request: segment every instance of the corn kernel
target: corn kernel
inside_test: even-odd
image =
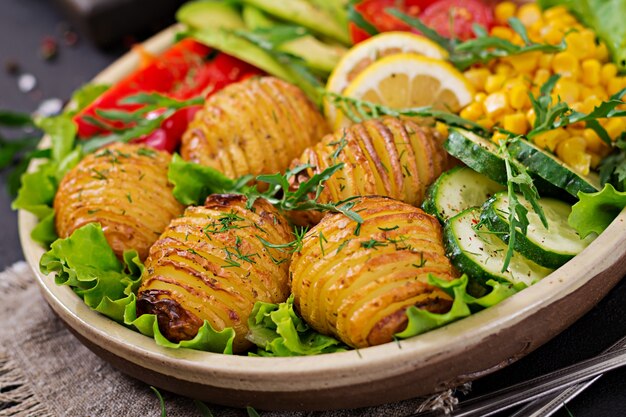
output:
[[[586,30],[579,32],[572,32],[566,36],[567,50],[580,60],[590,58],[595,56],[595,35],[591,32]],[[592,38],[589,38],[588,32],[592,34]]]
[[[520,110],[528,106],[530,102],[528,94],[528,90],[525,86],[518,84],[512,88],[509,92],[509,100],[511,107],[517,110]]]
[[[602,84],[606,86],[610,81],[612,79],[616,77],[618,72],[617,66],[615,64],[611,63],[606,63],[608,64],[603,65],[601,72],[601,80]]]
[[[517,5],[509,1],[505,1],[500,3],[495,7],[494,11],[494,15],[497,22],[504,25],[508,23],[509,18],[513,17],[517,9]]]
[[[489,70],[485,68],[474,68],[466,71],[464,74],[466,78],[474,87],[478,91],[484,91],[485,87],[486,80],[490,74]]]
[[[510,63],[515,70],[520,73],[527,74],[533,72],[537,68],[541,54],[540,52],[532,52],[512,56],[505,58],[506,62]]]
[[[592,169],[597,169],[601,163],[603,159],[603,156],[598,155],[594,153],[590,153],[591,161],[591,163],[590,164]]]
[[[475,121],[479,119],[483,114],[483,106],[481,103],[473,102],[463,109],[460,114],[461,117],[470,120]]]
[[[508,137],[508,135],[504,133],[497,131],[492,135],[492,141],[496,143],[500,143],[502,141],[506,140]]]
[[[508,131],[509,131],[518,135],[523,135],[527,133],[529,129],[528,122],[525,115],[521,113],[513,113],[515,114],[505,115],[503,119],[503,128]]]
[[[561,100],[571,105],[578,101],[580,94],[580,85],[575,81],[569,78],[562,78],[557,81],[554,90],[554,94],[561,98]]]
[[[448,125],[446,123],[438,122],[435,125],[435,130],[443,137],[447,137],[449,133]]]
[[[549,26],[545,26],[540,29],[540,34],[544,41],[549,44],[554,45],[560,44],[563,39],[564,35],[563,31],[551,25]]]
[[[497,92],[489,95],[487,97],[483,103],[485,114],[491,118],[496,119],[501,116],[509,110],[508,98],[504,92]]]
[[[495,71],[496,74],[501,75],[505,77],[510,77],[513,73],[513,68],[508,64],[503,61],[496,64]]]
[[[588,175],[589,173],[591,162],[591,156],[586,153],[586,143],[585,139],[579,136],[575,136],[564,140],[558,144],[556,151],[557,156],[575,170],[584,175]]]
[[[608,61],[609,57],[609,52],[607,47],[605,43],[604,42],[600,42],[596,49],[596,57],[600,62],[605,63]]]
[[[621,90],[626,86],[626,78],[624,77],[615,77],[609,81],[606,87],[606,90],[609,95],[613,95],[617,93]]]
[[[554,54],[541,54],[539,61],[539,67],[543,69],[548,69],[548,70],[552,68],[552,63],[554,56]]]
[[[510,41],[513,37],[514,36],[514,32],[510,28],[503,26],[496,26],[491,29],[491,30],[490,34],[495,37]]]
[[[541,68],[536,71],[535,76],[533,80],[534,85],[540,87],[547,82],[551,75],[550,71],[546,69]]]
[[[578,59],[571,52],[565,51],[556,54],[553,59],[552,66],[553,71],[563,76],[568,76],[573,78],[577,78],[580,72]]]
[[[588,59],[583,61],[581,66],[583,75],[582,79],[583,83],[591,87],[598,85],[600,82],[601,71],[602,67],[599,61],[595,59]]]
[[[485,99],[488,96],[484,93],[480,92],[476,94],[475,93],[474,100],[475,102],[482,103]]]
[[[536,119],[536,114],[534,109],[532,107],[531,110],[530,108],[526,114],[526,117],[528,121],[530,126],[534,126]]]
[[[555,6],[557,7],[552,7],[546,10],[545,10],[543,15],[546,20],[550,21],[555,20],[562,17],[564,15],[565,15],[569,14],[567,9],[563,6]]]
[[[506,76],[502,75],[489,75],[486,80],[485,87],[485,91],[490,94],[495,92],[501,89],[507,78]]]
[[[568,138],[569,136],[566,130],[562,128],[557,129],[553,130],[547,132],[541,133],[533,137],[533,140],[538,147],[542,149],[546,149],[552,152],[556,149],[557,145],[562,141]]]
[[[603,101],[605,101],[608,99],[608,95],[606,91],[602,86],[598,85],[593,88],[594,94],[597,98]]]
[[[587,145],[587,150],[596,154],[601,155],[606,155],[610,151],[610,147],[603,141],[593,129],[585,129],[583,132],[583,136],[586,141]]]
[[[518,17],[523,24],[527,27],[532,25],[541,19],[541,11],[539,7],[536,3],[528,3],[530,4],[525,4],[520,7],[518,11]]]
[[[605,129],[611,138],[614,140],[622,134],[626,129],[626,121],[622,118],[613,118],[609,119],[605,126],[604,125]]]

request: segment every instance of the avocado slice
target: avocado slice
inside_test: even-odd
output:
[[[244,29],[246,26],[238,9],[227,2],[216,0],[203,0],[185,3],[176,13],[176,19],[191,28],[196,29],[210,28],[219,29]]]
[[[347,45],[351,44],[351,40],[349,34],[347,25],[343,25],[339,23],[334,15],[328,11],[327,7],[322,7],[318,4],[311,3],[305,0],[289,0],[289,2],[272,0],[242,0],[246,4],[255,6],[273,16],[299,24],[315,32],[333,39]]]

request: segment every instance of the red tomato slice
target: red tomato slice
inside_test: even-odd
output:
[[[399,20],[384,11],[388,8],[396,8],[409,15],[417,17],[427,8],[439,0],[364,0],[354,7],[363,17],[367,21],[373,25],[379,32],[394,31],[402,30],[407,31],[411,29],[408,26]],[[350,28],[352,40],[355,44],[371,37],[367,32],[351,23]]]
[[[472,27],[475,22],[489,30],[494,22],[492,9],[486,4],[478,0],[440,0],[426,9],[420,17],[426,25],[434,29],[441,35],[449,38],[456,37],[465,40],[475,37]]]

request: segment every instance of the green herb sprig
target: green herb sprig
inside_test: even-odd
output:
[[[387,13],[399,19],[411,27],[419,31],[425,36],[435,42],[448,51],[450,60],[459,70],[464,70],[475,64],[485,64],[496,58],[518,55],[531,52],[537,52],[556,53],[565,50],[567,46],[565,40],[557,45],[535,43],[530,40],[523,24],[516,18],[509,18],[510,28],[524,40],[524,45],[520,46],[499,37],[489,36],[487,31],[478,24],[474,24],[473,28],[476,38],[463,42],[457,39],[444,37],[424,24],[420,19],[408,15],[397,9],[391,8],[387,10]]]
[[[398,109],[363,100],[345,96],[324,90],[322,93],[333,105],[339,109],[353,122],[358,123],[383,116],[402,117],[400,116],[430,118],[445,123],[450,126],[462,127],[485,135],[488,131],[482,126],[476,122],[465,119],[451,112],[435,109],[430,106]]]
[[[347,6],[347,12],[348,20],[354,24],[359,28],[365,31],[368,35],[373,36],[379,34],[378,29],[364,18],[362,14],[356,9],[356,5],[361,1],[358,0],[350,0]]]
[[[608,101],[603,102],[596,106],[592,112],[588,114],[576,111],[559,98],[553,103],[552,92],[556,84],[560,78],[560,75],[556,74],[549,78],[540,90],[540,95],[537,97],[530,93],[531,102],[536,115],[536,119],[533,128],[526,136],[531,138],[541,133],[560,128],[577,123],[585,123],[586,127],[594,130],[602,140],[610,146],[614,145],[608,133],[597,119],[608,118],[622,117],[626,116],[626,111],[618,109],[618,106],[626,104],[622,98],[626,93],[626,88],[621,90],[610,97]]]
[[[96,113],[100,118],[90,117],[83,118],[88,122],[113,133],[94,137],[84,142],[82,146],[85,153],[90,153],[106,145],[116,142],[127,142],[148,134],[159,128],[166,119],[182,108],[204,103],[204,97],[199,97],[186,100],[179,100],[156,93],[139,93],[120,100],[119,104],[126,104],[143,105],[139,109],[131,111],[97,109]],[[149,119],[145,117],[150,113],[160,109],[164,110],[158,117]],[[125,124],[125,128],[118,128],[112,125],[117,122]]]

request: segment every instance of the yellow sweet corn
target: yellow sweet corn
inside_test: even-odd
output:
[[[506,25],[511,17],[515,16],[516,8],[517,10],[517,5],[509,1],[499,3],[494,10],[494,15],[497,22],[502,25]]]
[[[470,120],[475,121],[479,119],[483,114],[483,107],[482,103],[477,102],[473,102],[462,110],[460,114],[461,117]]]
[[[580,72],[579,64],[578,60],[575,55],[567,51],[556,53],[552,62],[552,69],[554,73],[559,74],[563,76],[568,76],[576,79]]]
[[[483,103],[484,109],[486,115],[491,118],[496,119],[500,116],[508,112],[509,108],[508,97],[504,92],[494,92],[496,93],[489,94]]]
[[[577,102],[580,96],[580,85],[575,81],[570,78],[562,78],[557,81],[553,91],[562,101],[564,101],[570,105],[572,105]]]
[[[525,115],[522,113],[516,113],[512,114],[506,115],[503,118],[503,128],[506,130],[518,135],[523,135],[527,133],[529,129],[529,125]]]
[[[492,137],[492,141],[496,143],[500,143],[502,141],[507,139],[508,137],[508,135],[504,133],[498,131],[494,133]]]
[[[531,26],[538,21],[542,19],[542,15],[541,11],[539,7],[536,3],[530,3],[522,5],[519,9],[517,16],[524,25],[528,27]]]
[[[585,139],[579,136],[575,136],[564,140],[557,145],[556,152],[557,156],[574,169],[583,175],[588,175],[590,170],[591,160],[591,156],[585,152],[586,150],[586,143]]]
[[[622,118],[612,118],[607,121],[604,127],[610,137],[614,140],[622,134],[626,129],[626,121]]]
[[[510,89],[509,94],[509,102],[512,108],[519,110],[529,106],[530,102],[528,94],[529,90],[523,84],[518,84]]]
[[[612,63],[608,63],[603,65],[601,72],[601,76],[602,84],[606,86],[607,86],[610,81],[611,80],[616,77],[617,73],[618,73],[618,69],[616,65]]]
[[[489,75],[486,80],[485,87],[485,91],[489,94],[494,93],[501,89],[507,79],[507,77],[503,75]]]
[[[601,83],[600,81],[602,66],[599,60],[595,59],[588,59],[583,61],[581,66],[582,70],[582,82],[588,86],[593,87]]]
[[[557,129],[538,134],[533,139],[535,143],[539,148],[544,149],[551,150],[549,151],[554,152],[558,144],[562,141],[568,138],[569,136],[566,130],[562,128]]]
[[[587,150],[598,155],[606,156],[610,152],[610,148],[598,135],[594,130],[590,129],[584,129],[583,136],[586,141]]]
[[[477,91],[481,91],[485,89],[485,84],[490,74],[489,70],[485,68],[474,68],[467,70],[464,74],[466,78],[474,87]]]

